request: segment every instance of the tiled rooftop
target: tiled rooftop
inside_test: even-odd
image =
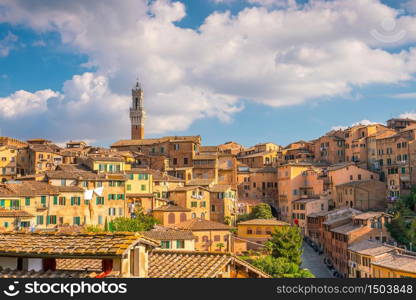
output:
[[[248,270],[255,273],[260,277],[269,278],[270,276],[246,262],[243,261],[229,254],[225,253],[199,252],[193,252],[158,250],[153,250],[149,256],[149,278],[214,278],[224,271],[224,268],[231,262],[238,265],[244,266]]]
[[[253,220],[242,221],[244,222],[239,222],[238,225],[260,225],[279,226],[290,226],[290,224],[276,219],[251,219]]]
[[[137,234],[129,233],[122,233],[112,234],[102,233],[98,234],[84,233],[65,234],[61,233],[45,233],[38,232],[34,233],[0,233],[0,255],[24,256],[41,257],[87,257],[92,258],[121,256],[133,245],[140,242],[156,247],[159,243],[149,238]]]
[[[194,231],[215,230],[229,230],[233,228],[229,226],[221,223],[197,218],[195,218],[180,223],[175,225],[174,227],[181,229]]]

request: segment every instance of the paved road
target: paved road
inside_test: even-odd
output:
[[[302,268],[306,268],[310,270],[317,278],[333,278],[332,274],[327,268],[323,262],[323,255],[320,255],[311,248],[308,244],[304,243],[303,242],[302,267]]]

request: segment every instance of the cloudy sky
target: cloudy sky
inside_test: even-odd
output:
[[[204,144],[217,144],[232,140],[248,145],[268,141],[285,145],[295,140],[315,138],[335,127],[347,126],[360,122],[384,122],[389,118],[399,116],[416,117],[416,1],[344,0],[185,0],[181,1],[109,0],[77,0],[67,1],[45,0],[0,0],[0,134],[25,139],[43,136],[60,143],[70,139],[83,139],[95,144],[107,145],[118,139],[129,138],[128,112],[131,90],[138,75],[145,91],[145,105],[147,112],[146,137],[201,134]]]

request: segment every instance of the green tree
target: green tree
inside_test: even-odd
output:
[[[284,258],[293,263],[297,265],[301,265],[302,245],[302,236],[299,227],[283,226],[283,227],[276,229],[271,238],[267,243],[266,241],[266,247],[271,255],[276,258]]]
[[[271,208],[268,204],[264,203],[263,203],[256,205],[253,209],[250,215],[251,215],[251,219],[270,219],[274,218],[272,214]]]
[[[268,204],[264,203],[263,203],[256,205],[252,210],[250,214],[243,214],[239,215],[238,220],[240,222],[253,219],[271,219],[275,217],[273,217],[271,208]]]
[[[245,258],[248,262],[275,278],[313,278],[315,277],[309,270],[305,269],[301,269],[298,264],[291,262],[287,259],[283,257],[279,257],[277,258],[269,255],[267,256],[253,259]]]
[[[416,186],[414,186],[411,191],[410,195],[403,196],[396,202],[394,206],[389,212],[394,215],[390,223],[385,225],[388,229],[391,236],[400,244],[404,245],[408,248],[410,248],[410,244],[416,245],[416,214],[414,210],[416,203]]]
[[[158,222],[156,219],[151,216],[144,214],[142,210],[135,210],[135,218],[120,217],[116,218],[109,223],[109,230],[113,232],[139,232],[151,230]]]

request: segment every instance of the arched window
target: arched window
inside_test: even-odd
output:
[[[182,222],[186,221],[187,217],[185,213],[181,213],[180,216],[180,222]]]
[[[208,242],[208,236],[203,236],[202,238],[202,242]]]
[[[175,214],[173,213],[169,213],[168,216],[168,224],[175,224]]]
[[[194,219],[195,217],[196,219],[196,213],[192,213],[191,217]]]
[[[201,213],[201,219],[203,219],[204,221],[205,217],[205,213]]]

